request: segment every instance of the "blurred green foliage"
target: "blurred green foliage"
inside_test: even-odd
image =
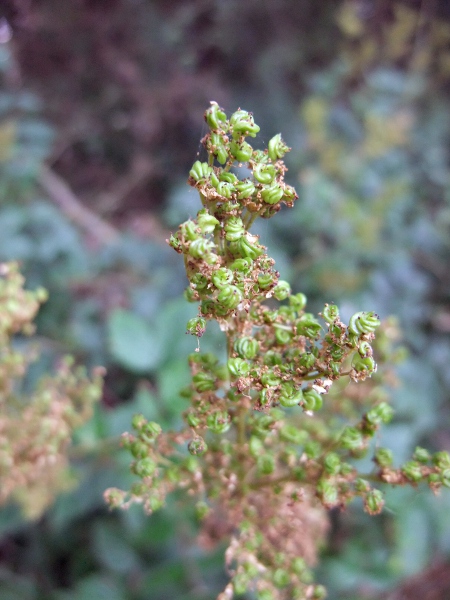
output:
[[[398,370],[401,385],[392,389],[396,418],[379,444],[391,447],[403,461],[417,445],[449,449],[450,275],[449,52],[450,26],[443,2],[434,13],[408,2],[306,2],[209,2],[87,2],[73,15],[48,0],[33,4],[29,28],[12,16],[13,44],[0,44],[0,260],[20,260],[30,289],[42,284],[50,294],[37,320],[41,357],[29,376],[34,379],[49,371],[59,356],[69,351],[88,367],[101,363],[107,370],[103,404],[76,437],[80,450],[71,461],[82,483],[79,488],[57,498],[53,507],[36,523],[26,523],[13,505],[0,511],[0,596],[5,599],[48,600],[95,598],[209,600],[222,585],[221,552],[195,546],[195,521],[178,498],[163,512],[148,519],[138,510],[109,514],[101,498],[106,486],[129,486],[128,461],[117,447],[117,437],[130,427],[131,416],[138,411],[168,427],[176,427],[185,402],[178,392],[188,381],[186,355],[194,349],[192,339],[184,335],[184,324],[196,311],[180,298],[186,280],[176,255],[163,243],[169,229],[192,214],[195,197],[184,183],[184,175],[195,157],[202,107],[214,96],[227,106],[251,106],[269,136],[282,129],[292,150],[288,175],[301,193],[296,209],[260,229],[263,243],[276,248],[275,258],[282,277],[295,281],[294,291],[304,291],[320,310],[324,301],[341,303],[348,316],[358,308],[375,308],[383,318],[396,314],[410,355]],[[378,598],[402,578],[423,569],[436,556],[450,556],[450,496],[398,490],[387,498],[388,511],[370,520],[360,510],[332,516],[332,535],[317,578],[326,584],[333,600]],[[91,238],[49,196],[38,180],[45,161],[70,183],[84,205],[113,222],[119,236],[108,244]],[[104,208],[97,195],[103,188],[116,189],[137,155],[151,156],[157,175],[129,190],[117,204]],[[145,225],[150,210],[162,221],[159,232]],[[202,339],[202,351],[217,345],[217,331]]]

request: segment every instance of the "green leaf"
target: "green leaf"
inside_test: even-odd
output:
[[[110,315],[107,323],[109,347],[110,352],[114,360],[122,366],[132,371],[140,373],[154,369],[160,361],[160,347],[153,329],[147,321],[129,311],[120,308],[114,310]]]

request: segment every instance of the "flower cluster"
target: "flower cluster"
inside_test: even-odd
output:
[[[374,357],[375,333],[381,322],[374,312],[357,312],[345,325],[335,304],[327,304],[318,316],[306,311],[306,297],[301,293],[293,293],[288,282],[281,280],[263,244],[249,230],[257,217],[268,218],[277,213],[283,203],[290,208],[298,198],[294,189],[283,181],[286,170],[282,157],[289,149],[278,134],[272,138],[265,150],[254,149],[245,139],[259,133],[251,113],[239,109],[229,118],[214,101],[204,115],[211,131],[201,140],[209,156],[208,162],[195,161],[187,183],[197,189],[203,206],[195,218],[184,222],[168,242],[184,259],[188,279],[187,300],[199,303],[198,315],[188,322],[187,331],[200,339],[210,319],[217,320],[227,339],[227,358],[224,364],[214,354],[195,351],[188,357],[193,379],[184,394],[189,400],[184,431],[164,433],[159,426],[139,415],[133,420],[134,433],[123,435],[123,442],[133,456],[132,470],[140,479],[128,493],[112,488],[105,493],[110,505],[126,507],[133,502],[141,502],[149,513],[163,505],[167,493],[180,486],[197,499],[197,513],[203,525],[199,540],[208,547],[219,532],[230,541],[225,560],[231,580],[217,600],[227,600],[252,589],[259,600],[299,600],[324,598],[324,587],[312,583],[311,569],[326,531],[326,509],[346,506],[354,497],[361,497],[367,513],[378,514],[384,506],[383,494],[374,483],[414,484],[424,480],[434,489],[449,485],[449,456],[443,452],[433,456],[418,448],[411,462],[395,470],[389,450],[375,448],[373,472],[360,474],[354,462],[371,451],[378,428],[392,419],[393,411],[376,382],[369,382],[378,369]],[[362,396],[351,392],[355,383],[363,390]],[[385,361],[391,359],[384,343]]]
[[[15,335],[31,335],[34,330],[33,320],[42,302],[46,300],[47,294],[42,288],[32,291],[23,289],[24,281],[16,263],[0,264],[0,480],[0,505],[12,500],[20,504],[25,514],[31,518],[37,518],[53,500],[57,493],[72,484],[72,478],[69,471],[67,451],[70,444],[73,430],[89,419],[92,413],[92,405],[101,397],[102,387],[101,370],[97,370],[90,379],[83,368],[74,368],[72,359],[68,357],[61,361],[55,375],[42,378],[33,391],[21,394],[21,383],[31,362],[35,359],[35,352],[22,352],[15,348],[14,339]]]

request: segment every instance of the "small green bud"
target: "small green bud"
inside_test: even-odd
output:
[[[326,479],[321,479],[318,483],[317,487],[317,491],[323,503],[327,507],[331,507],[337,505],[339,497],[337,488],[332,482]]]
[[[313,591],[312,600],[323,600],[327,597],[327,593],[326,588],[322,585],[318,584],[320,585],[315,585]]]
[[[236,241],[242,237],[245,233],[245,228],[241,218],[237,217],[230,217],[227,221],[224,226],[225,233],[226,233],[225,237],[227,241]]]
[[[226,114],[219,106],[216,102],[212,101],[211,103],[211,107],[205,111],[205,119],[209,127],[213,130],[225,129],[227,125]]]
[[[362,434],[356,427],[352,427],[348,426],[344,430],[341,436],[340,441],[340,445],[344,448],[352,451],[360,449],[364,447],[364,438]]]
[[[270,454],[263,454],[257,457],[257,469],[259,473],[265,475],[269,475],[273,473],[275,469],[275,461],[274,457]]]
[[[239,377],[247,375],[250,369],[249,364],[243,359],[239,357],[234,358],[229,358],[227,362],[228,368],[230,373],[235,377]]]
[[[308,437],[307,432],[299,429],[293,425],[287,424],[281,428],[280,433],[280,438],[290,443],[297,445],[301,445],[305,443]]]
[[[198,416],[194,413],[189,411],[186,415],[186,421],[189,426],[193,428],[195,428],[199,426],[201,422],[201,421]]]
[[[392,451],[386,448],[378,448],[375,453],[375,461],[380,467],[385,468],[392,466],[393,462],[393,455]]]
[[[432,458],[433,463],[439,468],[442,469],[450,468],[450,455],[448,452],[444,451],[439,451],[434,454]]]
[[[279,588],[283,588],[290,584],[290,576],[288,570],[281,568],[277,568],[274,573],[273,576],[273,581],[275,586]]]
[[[217,434],[221,434],[225,433],[229,429],[231,425],[231,421],[230,416],[227,411],[216,411],[216,412],[209,414],[207,418],[207,426],[212,432]]]
[[[273,137],[272,137],[268,144],[268,154],[271,160],[275,162],[279,159],[283,158],[283,157],[290,149],[284,142],[281,137],[281,134],[277,134]]]
[[[304,447],[304,451],[307,457],[311,459],[314,459],[318,457],[321,453],[321,446],[319,442],[312,440],[308,441],[307,441]]]
[[[360,478],[356,478],[354,485],[354,488],[357,493],[365,493],[370,490],[370,485],[368,481],[364,479]]]
[[[373,350],[370,344],[366,340],[362,340],[364,341],[361,341],[358,347],[358,353],[359,353],[361,357],[372,357],[373,353]]]
[[[371,515],[376,515],[382,512],[385,503],[383,495],[381,491],[376,489],[371,489],[366,495],[364,499],[364,508],[367,513]]]
[[[304,390],[303,395],[304,399],[303,404],[303,408],[308,411],[315,411],[320,410],[323,404],[323,400],[321,395],[317,391],[312,388],[307,388],[309,389]]]
[[[280,353],[273,350],[269,350],[265,353],[264,358],[264,364],[267,366],[272,366],[281,365],[283,361],[282,355]]]
[[[337,453],[332,452],[328,452],[324,457],[324,467],[326,472],[331,475],[336,475],[340,472],[341,462],[340,458]]]
[[[200,338],[204,334],[206,327],[206,319],[202,317],[196,317],[189,320],[186,327],[188,333],[196,336]]]
[[[289,297],[291,293],[291,289],[290,285],[287,281],[281,280],[279,280],[273,291],[273,294],[276,299],[280,301],[284,300]]]
[[[382,402],[373,408],[366,414],[366,418],[368,422],[376,426],[389,423],[392,419],[394,414],[394,410],[387,402]]]
[[[256,436],[252,435],[250,439],[249,446],[249,450],[251,455],[255,458],[256,458],[261,455],[264,451],[264,445],[262,441]]]
[[[243,299],[243,295],[241,291],[238,287],[231,285],[226,285],[221,288],[217,297],[217,301],[221,305],[228,310],[234,310],[240,303]]]
[[[135,414],[132,418],[131,424],[132,424],[133,429],[134,429],[139,432],[145,425],[148,422],[142,414]]]
[[[264,202],[271,205],[275,205],[282,199],[284,192],[283,188],[277,183],[273,182],[270,186],[264,187],[261,192],[261,196]]]
[[[411,460],[404,464],[402,468],[402,471],[406,477],[410,480],[414,482],[419,482],[423,477],[421,466],[421,464],[415,461]]]
[[[198,393],[209,391],[216,389],[216,380],[215,376],[211,373],[203,371],[200,371],[194,375],[192,379],[194,388]]]
[[[199,435],[192,440],[188,443],[188,450],[190,454],[195,456],[198,455],[200,456],[204,454],[207,450],[207,445],[205,441]]]
[[[254,338],[247,336],[240,338],[236,339],[234,344],[234,348],[241,358],[248,359],[252,359],[256,357],[259,351],[259,342]]]
[[[196,516],[198,520],[203,520],[210,512],[210,508],[206,502],[200,501],[198,502],[197,502],[195,506],[195,510]]]
[[[418,446],[417,446],[414,451],[413,458],[414,460],[422,463],[426,463],[430,461],[432,457],[429,451],[425,449]]]
[[[147,456],[149,452],[149,449],[147,444],[142,442],[142,441],[135,440],[130,444],[129,449],[133,457],[137,459],[141,459]]]
[[[351,317],[349,323],[348,328],[351,333],[355,335],[360,335],[374,332],[376,328],[380,325],[380,321],[377,315],[373,312],[358,312]]]
[[[155,471],[157,466],[153,459],[146,457],[138,461],[133,465],[133,469],[134,473],[140,477],[144,478],[145,477],[149,477],[153,475]]]

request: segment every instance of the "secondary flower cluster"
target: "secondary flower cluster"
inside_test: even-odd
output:
[[[326,508],[347,505],[354,497],[361,497],[367,513],[378,514],[384,506],[383,494],[372,483],[415,484],[424,480],[434,489],[450,484],[450,458],[443,452],[432,456],[418,448],[411,462],[396,469],[388,449],[375,449],[373,473],[359,474],[354,461],[367,454],[381,425],[390,421],[394,413],[377,385],[368,379],[377,372],[373,346],[380,321],[373,312],[358,312],[343,324],[337,306],[328,303],[318,317],[306,311],[306,297],[301,293],[293,294],[288,282],[281,280],[265,248],[249,230],[256,217],[273,217],[283,203],[292,206],[298,194],[283,181],[286,170],[282,158],[289,149],[277,134],[263,151],[255,149],[245,140],[259,132],[251,113],[239,109],[229,118],[214,102],[204,115],[211,131],[202,140],[209,157],[207,162],[195,162],[187,182],[197,189],[203,206],[195,219],[186,220],[168,242],[184,259],[188,279],[187,300],[199,303],[198,315],[188,322],[187,331],[200,339],[210,319],[218,321],[228,341],[225,363],[212,353],[193,352],[189,359],[193,379],[183,394],[189,401],[184,431],[163,433],[158,425],[137,414],[133,422],[134,433],[123,435],[123,443],[133,456],[132,470],[140,479],[128,493],[112,488],[105,493],[110,505],[124,507],[140,501],[149,513],[161,507],[167,494],[179,486],[197,498],[196,511],[202,523],[201,542],[208,548],[219,532],[230,541],[225,559],[231,580],[217,600],[228,600],[251,589],[259,600],[299,600],[324,598],[324,587],[312,583],[311,569],[327,527]],[[352,397],[348,379],[364,387],[362,395]],[[331,403],[324,401],[337,389]]]
[[[56,494],[72,484],[67,453],[74,429],[89,419],[92,413],[92,405],[101,397],[102,385],[101,370],[95,372],[92,378],[88,376],[83,368],[74,368],[72,359],[67,358],[62,361],[54,376],[42,378],[34,390],[21,397],[22,383],[30,363],[36,358],[35,353],[19,351],[14,344],[14,335],[31,335],[34,331],[33,320],[41,303],[46,300],[47,294],[42,288],[32,291],[24,289],[24,281],[16,263],[0,264],[0,505],[12,500],[18,503],[28,517],[37,518],[53,500]]]

